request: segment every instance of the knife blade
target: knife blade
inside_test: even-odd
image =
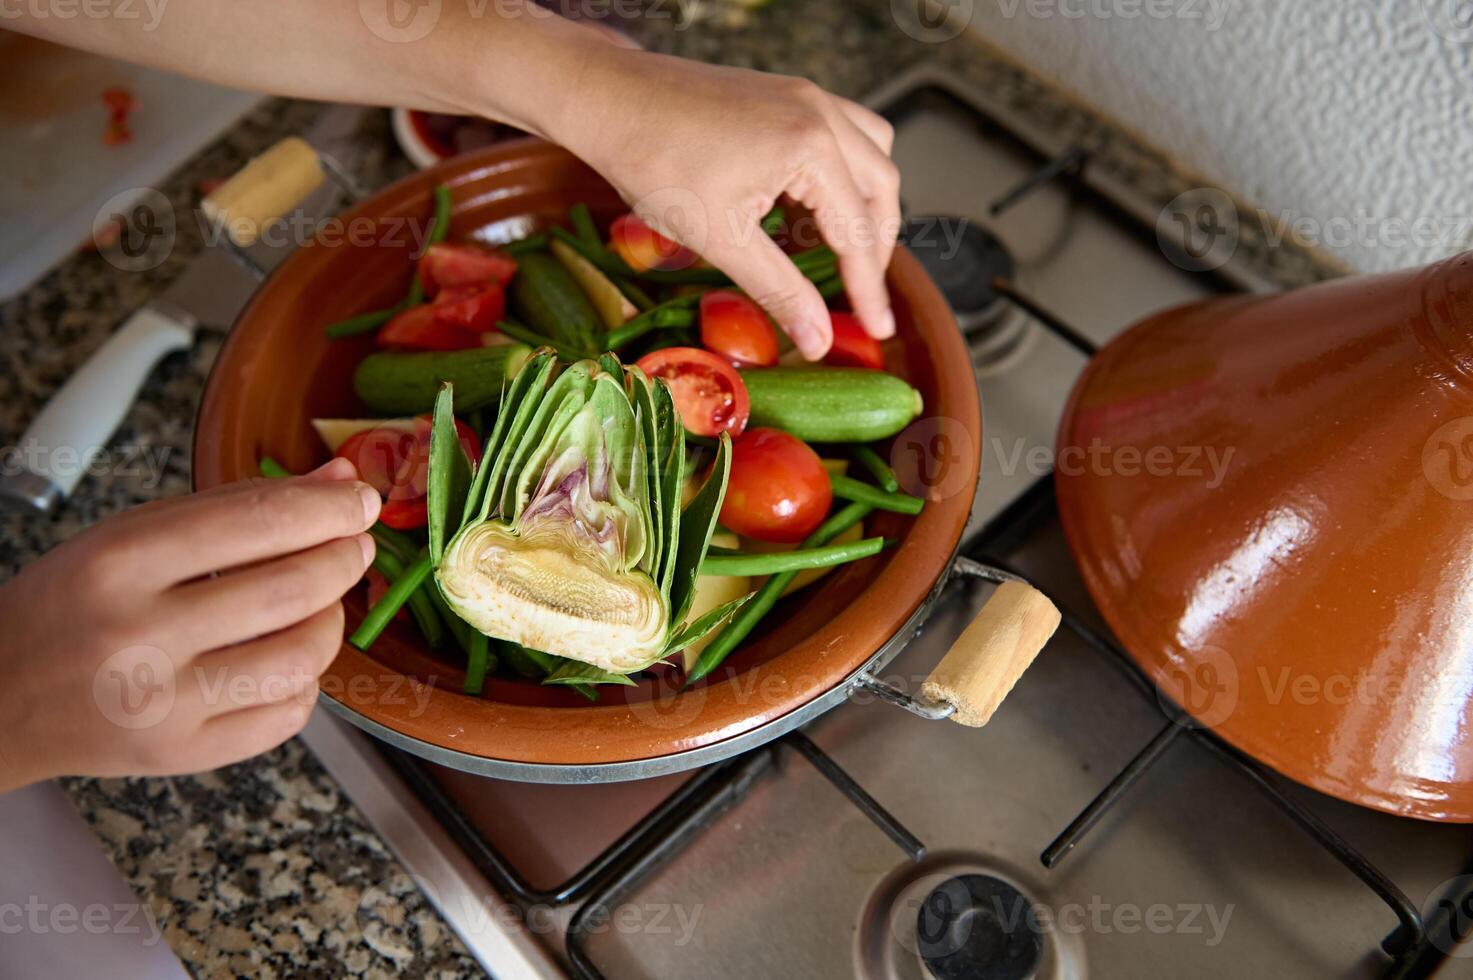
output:
[[[29,426],[14,455],[21,465],[0,475],[0,503],[45,513],[69,496],[128,412],[152,369],[163,356],[193,346],[196,328],[227,329],[258,284],[257,277],[223,244],[208,245],[187,269],[167,290],[133,313],[55,394]],[[309,129],[306,140],[336,158],[330,168],[336,171],[350,163],[360,148],[353,135],[364,108],[332,105]],[[331,211],[338,196],[323,186],[296,206],[311,218]],[[291,246],[273,248],[257,243],[247,253],[253,264],[268,269],[291,251]]]

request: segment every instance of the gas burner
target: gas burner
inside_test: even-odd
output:
[[[1044,927],[1038,910],[1050,906],[1044,888],[1023,869],[984,855],[954,851],[935,854],[918,863],[907,863],[892,870],[872,891],[861,918],[855,950],[857,977],[866,980],[1076,980],[1087,975],[1084,953],[1078,934]]]
[[[916,923],[917,952],[935,980],[1033,980],[1043,954],[1040,933],[1030,925],[1030,902],[1021,891],[1002,879],[986,874],[968,874],[950,878],[934,888],[921,904]]]
[[[1010,282],[1016,278],[1016,263],[1010,251],[998,237],[973,219],[952,215],[924,215],[908,219],[899,236],[920,262],[948,302],[971,349],[977,368],[998,370],[1015,360],[1031,333],[1027,320],[993,285],[1000,280]]]

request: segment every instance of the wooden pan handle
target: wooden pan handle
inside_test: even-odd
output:
[[[251,245],[260,237],[263,226],[287,214],[324,181],[325,174],[317,153],[310,144],[298,137],[287,137],[250,161],[239,171],[203,200],[201,207],[208,221],[220,224],[233,242],[242,248]]]
[[[953,721],[972,728],[985,725],[1000,704],[1061,623],[1059,612],[1045,595],[1023,582],[1010,581],[1002,582],[971,624],[964,630],[921,687],[922,699],[954,705]]]

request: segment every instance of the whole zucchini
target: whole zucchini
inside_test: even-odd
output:
[[[509,297],[513,309],[521,320],[537,332],[563,346],[588,353],[594,353],[603,330],[603,323],[594,305],[562,263],[545,251],[532,251],[518,256],[518,269],[510,284]]]
[[[515,373],[530,354],[530,348],[521,344],[505,344],[451,352],[381,352],[370,355],[360,362],[354,374],[354,390],[367,408],[376,414],[391,416],[415,415],[432,411],[442,382],[449,381],[454,384],[454,410],[464,412],[498,401],[505,378]]]
[[[816,367],[776,367],[741,371],[751,402],[750,425],[776,427],[809,442],[866,442],[887,438],[901,431],[920,414],[923,404],[921,393],[900,378],[879,370]]]

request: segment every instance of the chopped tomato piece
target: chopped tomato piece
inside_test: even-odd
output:
[[[517,263],[513,257],[502,252],[464,243],[442,243],[430,245],[418,263],[418,274],[427,295],[434,296],[442,288],[496,283],[504,286],[516,273]]]
[[[707,349],[740,366],[766,367],[777,364],[780,352],[775,332],[765,312],[752,300],[742,293],[733,290],[719,289],[710,291],[701,296],[700,309],[701,342]]]
[[[755,428],[742,435],[733,445],[730,477],[719,520],[722,525],[742,536],[766,541],[797,542],[811,534],[825,519],[832,503],[832,489],[828,474],[818,454],[808,445],[791,434],[773,428]]]
[[[443,321],[436,316],[436,306],[425,304],[401,312],[379,330],[376,339],[378,346],[416,350],[457,350],[473,348],[482,345],[479,334]]]
[[[410,530],[426,526],[428,522],[427,501],[422,497],[417,499],[407,500],[389,499],[383,505],[378,519],[388,526],[397,530]]]
[[[637,272],[652,269],[680,269],[690,267],[697,260],[694,253],[651,228],[632,212],[615,220],[610,227],[610,248]]]
[[[387,427],[379,427],[360,432],[350,437],[340,445],[335,455],[353,462],[361,480],[373,487],[382,495],[387,495],[393,486],[396,474],[416,443],[415,435],[401,430]]]
[[[744,430],[750,415],[750,399],[742,378],[732,366],[712,353],[698,348],[674,347],[653,351],[636,363],[650,377],[663,379],[669,384],[674,402],[685,428],[696,436],[713,437],[724,431],[736,436]]]
[[[436,320],[475,333],[483,333],[495,329],[496,323],[504,318],[506,299],[504,287],[498,283],[443,287],[434,298],[433,304]]]
[[[833,344],[824,358],[825,362],[832,365],[884,370],[884,356],[879,342],[865,332],[856,317],[849,313],[835,312],[831,314]]]
[[[390,500],[414,500],[423,499],[427,492],[432,421],[430,415],[416,417],[414,435],[403,459],[394,475],[393,484],[387,495]],[[481,445],[474,432],[465,422],[455,419],[457,434],[463,450],[473,467],[479,463],[481,452]]]

